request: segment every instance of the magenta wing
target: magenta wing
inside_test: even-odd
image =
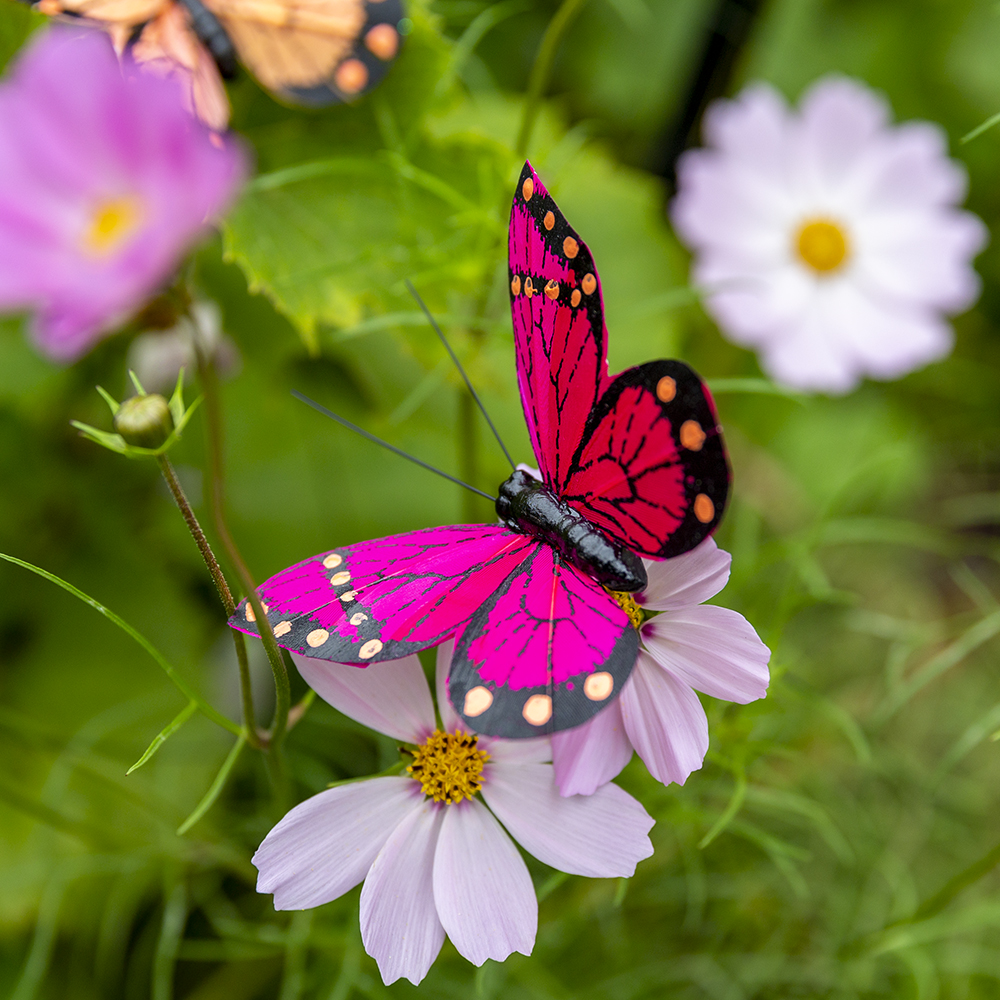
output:
[[[267,580],[257,589],[276,637],[282,647],[312,657],[361,665],[397,658],[443,642],[461,628],[538,544],[499,525],[460,525],[427,529],[343,547],[311,557]],[[230,620],[231,626],[249,634],[258,634],[251,607],[243,600]]]
[[[606,336],[599,279],[592,255],[577,233],[571,228],[529,163],[525,164],[516,190],[509,223],[509,280],[519,389],[532,444],[544,482],[558,490],[567,479],[573,458],[582,440],[590,414],[607,385]]]
[[[679,555],[696,546],[717,527],[728,496],[729,467],[711,395],[696,373],[678,361],[656,361],[608,378],[606,359],[607,339],[599,277],[590,251],[566,220],[529,164],[525,164],[514,196],[509,229],[509,278],[518,376],[524,410],[539,467],[545,482],[605,533],[640,554],[655,558]]]
[[[450,701],[474,732],[511,738],[532,737],[581,725],[616,698],[635,664],[639,646],[639,635],[616,600],[593,580],[562,560],[552,547],[538,543],[475,613],[457,638],[448,682]]]
[[[713,402],[708,389],[689,367],[678,361],[661,360],[638,366],[617,376],[594,409],[563,489],[562,498],[605,532],[637,553],[654,558],[677,556],[692,549],[716,529],[727,502],[729,478],[728,462]]]

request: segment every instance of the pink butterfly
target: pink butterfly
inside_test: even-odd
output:
[[[680,361],[659,360],[608,377],[601,286],[590,251],[565,219],[529,164],[525,164],[515,195],[509,225],[509,275],[518,378],[524,410],[542,481],[519,469],[501,486],[496,504],[501,523],[431,528],[343,547],[310,558],[272,577],[258,589],[275,635],[283,647],[308,656],[364,666],[456,640],[447,692],[471,730],[502,737],[529,737],[573,727],[586,721],[617,696],[637,660],[641,615],[628,595],[647,586],[642,557],[664,558],[690,551],[715,529],[725,506],[729,479],[727,458],[711,395],[696,374]],[[252,611],[244,601],[229,624],[255,635]]]

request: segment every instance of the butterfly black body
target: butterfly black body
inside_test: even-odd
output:
[[[647,586],[647,575],[641,559],[628,549],[612,541],[578,511],[561,501],[552,490],[523,470],[516,470],[500,487],[496,510],[503,523],[513,531],[534,536],[552,546],[568,561],[603,586],[615,591],[636,592]]]
[[[237,71],[237,54],[231,39],[219,20],[200,0],[178,0],[190,15],[192,29],[212,56],[222,77],[226,79],[233,79]]]

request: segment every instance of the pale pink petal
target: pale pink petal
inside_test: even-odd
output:
[[[422,743],[436,727],[433,704],[425,675],[416,655],[363,667],[306,657],[293,652],[292,657],[304,679],[323,699],[344,714],[370,728],[399,740],[415,743]]]
[[[857,270],[859,283],[869,294],[880,298],[888,308],[897,303],[911,310],[915,306],[926,305],[949,313],[960,312],[976,301],[981,289],[981,280],[969,262],[987,243],[988,233],[980,218],[967,212],[910,210],[872,212],[858,223],[858,257]]]
[[[692,550],[677,557],[658,561],[644,560],[647,572],[648,584],[644,591],[635,595],[636,600],[642,607],[658,611],[680,608],[690,605],[703,603],[720,592],[725,586],[730,575],[731,555],[718,547],[710,536]]]
[[[838,395],[851,391],[857,386],[864,374],[862,368],[843,348],[838,335],[831,336],[830,328],[836,324],[836,317],[824,315],[821,304],[814,301],[795,326],[789,325],[773,332],[773,337],[762,345],[761,368],[777,382],[803,391],[815,391]]]
[[[551,762],[553,756],[552,741],[550,737],[541,737],[521,739],[508,739],[480,736],[478,746],[489,753],[493,762],[508,764],[522,764]]]
[[[426,798],[423,804],[414,810],[398,824],[376,858],[365,880],[360,899],[360,928],[365,949],[376,961],[384,982],[387,986],[403,976],[416,986],[424,978],[441,949],[445,933],[437,914],[433,890],[434,857],[445,808]]]
[[[787,104],[779,92],[767,83],[755,82],[746,87],[735,100],[721,100],[712,103],[704,115],[703,129],[706,145],[713,146],[751,168],[771,177],[781,176],[786,166],[784,151],[791,118]]]
[[[653,776],[665,784],[672,782],[683,784],[691,772],[700,768],[708,746],[707,718],[697,696],[690,686],[656,664],[645,651],[640,651],[636,666],[620,697],[625,728],[631,742]]]
[[[447,681],[454,645],[454,639],[449,639],[436,648],[436,692],[438,708],[445,732],[453,732],[460,727],[466,729],[466,725],[454,709],[447,694]]]
[[[616,699],[583,725],[556,733],[552,737],[552,756],[556,783],[562,796],[581,795],[592,795],[597,789],[617,776],[633,756],[633,748],[626,735],[620,709],[620,700]]]
[[[950,325],[936,313],[913,302],[904,302],[880,299],[861,288],[859,282],[842,282],[836,289],[830,289],[827,323],[830,327],[827,337],[830,343],[837,343],[843,355],[858,373],[878,379],[892,379],[946,356],[953,346],[954,336]]]
[[[799,143],[804,155],[798,168],[815,172],[815,180],[821,191],[839,183],[863,149],[879,140],[891,117],[891,112],[885,97],[857,80],[831,75],[820,80],[807,91],[800,104]]]
[[[483,798],[510,833],[530,854],[551,867],[573,874],[599,878],[632,877],[638,862],[654,853],[648,834],[654,822],[640,803],[614,784],[605,784],[591,795],[561,796],[555,784],[553,767],[547,764],[518,765],[496,765],[482,788]]]
[[[294,808],[271,830],[251,860],[259,872],[257,891],[273,894],[275,909],[307,909],[337,898],[364,878],[378,853],[396,826],[410,813],[418,809],[422,798],[418,784],[409,778],[386,777],[363,780],[339,786],[317,794]]]
[[[678,611],[666,612],[647,622],[642,629],[642,642],[648,653],[640,653],[640,661],[647,655],[692,687],[713,697],[743,704],[765,696],[769,680],[768,664],[771,654],[748,621],[734,610],[710,605],[698,605]]]
[[[447,806],[435,856],[433,886],[438,914],[448,936],[460,954],[478,967],[487,960],[504,961],[514,950],[528,956],[533,948],[537,927],[537,900],[528,870],[516,847],[490,812],[476,799]]]

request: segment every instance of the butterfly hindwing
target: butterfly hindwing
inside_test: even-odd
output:
[[[448,683],[450,700],[455,709],[475,733],[521,739],[581,725],[616,698],[635,664],[639,645],[638,633],[616,600],[595,582],[560,557],[550,546],[536,542],[530,556],[519,564],[483,604],[456,639]]]
[[[437,644],[453,635],[526,556],[533,542],[498,525],[461,525],[423,530],[346,546],[314,556],[274,576],[257,588],[279,646],[312,657],[361,665],[397,658]],[[230,625],[249,634],[258,634],[251,607],[244,600],[230,619]]]
[[[600,283],[590,250],[566,220],[530,165],[525,163],[514,197],[509,226],[509,281],[519,387],[530,438],[544,481],[557,490],[564,484],[590,415],[607,383],[606,341]]]
[[[637,553],[651,557],[671,557],[689,551],[714,531],[726,505],[730,472],[714,405],[706,386],[690,367],[678,361],[660,360],[629,369],[615,378],[593,411],[562,497],[611,537]]]
[[[382,79],[401,46],[400,24],[404,17],[401,0],[257,0],[251,5],[241,0],[204,0],[206,6],[217,16],[231,38],[243,62],[264,86],[288,101],[313,107],[352,100],[371,89]]]

